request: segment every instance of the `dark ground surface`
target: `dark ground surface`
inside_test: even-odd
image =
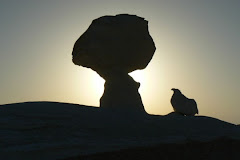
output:
[[[156,159],[191,159],[195,160],[202,159],[215,159],[240,160],[240,130],[239,126],[210,117],[202,116],[183,116],[173,113],[163,116],[142,114],[138,113],[107,110],[96,107],[72,104],[53,102],[27,102],[15,104],[0,105],[0,160],[51,160],[55,159],[76,160],[107,160],[109,159],[114,160],[143,159],[149,160]]]
[[[134,159],[149,160],[154,160],[158,159],[160,160],[177,159],[210,160],[240,160],[240,140],[236,140],[225,138],[223,137],[212,141],[206,142],[190,141],[186,143],[174,144],[162,144],[154,146],[148,147],[140,147],[121,150],[112,152],[100,153],[91,155],[87,155],[67,158],[63,160],[130,160]]]

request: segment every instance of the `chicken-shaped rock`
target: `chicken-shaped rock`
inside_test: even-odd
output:
[[[190,99],[183,95],[179,89],[176,89],[174,88],[172,89],[174,93],[173,94],[171,99],[171,103],[175,112],[178,113],[188,116],[195,116],[193,115],[198,114],[198,110],[196,101],[194,99]]]

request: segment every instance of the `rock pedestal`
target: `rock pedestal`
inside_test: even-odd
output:
[[[142,18],[134,15],[122,14],[121,15],[111,16],[105,16],[94,20],[85,33],[82,34],[75,44],[72,52],[74,64],[89,68],[95,71],[106,80],[104,93],[100,101],[100,107],[104,108],[121,109],[140,111],[144,111],[144,109],[138,89],[140,84],[135,81],[127,74],[138,69],[144,69],[150,61],[155,51],[155,46],[148,30],[148,22]]]
[[[119,110],[145,112],[143,104],[141,98],[140,94],[138,92],[139,86],[140,88],[140,83],[134,81],[132,77],[131,77],[127,74],[120,74],[114,76],[109,79],[106,80],[105,85],[105,89],[103,95],[100,100],[100,107]]]

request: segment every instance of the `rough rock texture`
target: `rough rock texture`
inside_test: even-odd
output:
[[[144,111],[140,95],[138,94],[139,83],[136,82],[127,74],[138,69],[144,69],[151,60],[156,48],[148,30],[148,22],[142,18],[134,15],[122,14],[121,15],[111,16],[106,16],[95,19],[87,30],[75,43],[72,54],[73,56],[73,63],[85,67],[90,68],[95,71],[106,80],[105,86],[105,90],[100,102],[100,107],[110,108],[127,109],[131,110],[134,108],[139,111]]]
[[[87,30],[76,42],[74,46],[72,54],[74,64],[90,68],[99,73],[105,80],[106,74],[118,71],[128,73],[138,69],[144,69],[148,64],[152,58],[155,51],[155,46],[153,41],[148,31],[148,22],[142,18],[134,15],[120,14],[122,15],[110,16],[106,16],[95,19]]]

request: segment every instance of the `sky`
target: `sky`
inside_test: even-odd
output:
[[[0,0],[0,104],[15,103],[29,101],[52,101],[72,103],[94,106],[99,106],[99,100],[103,93],[104,87],[104,80],[100,78],[96,72],[86,68],[74,65],[72,61],[72,50],[75,42],[91,23],[95,19],[105,15],[113,15],[125,13],[136,15],[143,17],[149,22],[149,31],[156,45],[156,50],[152,60],[145,69],[136,71],[130,74],[137,81],[141,83],[139,90],[146,110],[149,114],[165,115],[173,111],[170,101],[172,94],[171,88],[179,88],[186,97],[196,99],[200,115],[213,117],[236,124],[240,124],[240,107],[239,103],[240,75],[240,1],[236,0],[146,0],[46,0],[39,1],[35,0]]]

